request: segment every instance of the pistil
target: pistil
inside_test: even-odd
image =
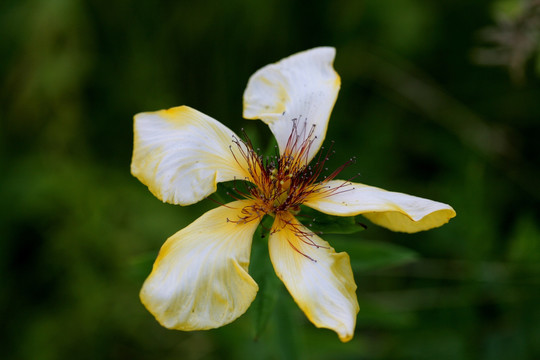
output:
[[[277,155],[268,157],[261,156],[254,149],[249,137],[244,133],[244,139],[232,138],[236,148],[231,147],[231,151],[235,159],[240,166],[244,167],[249,177],[241,180],[247,180],[247,192],[241,192],[235,189],[240,197],[252,199],[253,203],[243,209],[238,220],[227,220],[242,223],[261,218],[265,215],[277,216],[283,214],[280,218],[288,218],[287,212],[295,215],[300,212],[300,206],[309,195],[326,196],[339,191],[346,191],[347,183],[334,189],[325,185],[354,160],[352,158],[318,183],[317,179],[325,169],[325,164],[332,150],[332,145],[328,151],[320,153],[314,165],[309,166],[309,155],[313,141],[315,124],[308,131],[305,120],[299,132],[296,118],[294,119],[292,129],[286,146],[281,156]],[[305,239],[310,236],[303,232],[298,235]],[[298,227],[292,226],[294,232]]]

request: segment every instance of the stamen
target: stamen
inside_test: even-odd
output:
[[[245,224],[249,222],[253,221],[257,219],[260,222],[266,213],[259,208],[257,204],[253,204],[243,207],[240,213],[246,216],[242,216],[238,215],[238,220],[232,220],[228,218],[227,217],[227,222],[230,222],[238,224]]]
[[[237,200],[244,198],[252,199],[255,204],[244,207],[236,219],[227,219],[227,221],[242,224],[258,219],[259,221],[267,214],[278,217],[282,220],[270,229],[270,234],[287,227],[301,243],[317,248],[325,247],[318,244],[313,240],[314,233],[293,220],[300,210],[300,205],[312,194],[324,197],[349,191],[354,189],[351,185],[350,179],[337,186],[332,187],[328,185],[329,181],[334,179],[341,171],[354,162],[354,158],[350,159],[327,176],[317,182],[323,171],[329,171],[326,163],[335,152],[333,140],[327,149],[322,147],[314,164],[309,165],[310,151],[315,140],[315,124],[308,126],[308,121],[300,117],[292,119],[292,129],[282,154],[279,156],[279,148],[275,146],[274,155],[264,157],[258,154],[259,150],[255,151],[253,145],[246,133],[242,128],[243,140],[233,136],[232,142],[237,146],[233,149],[230,145],[230,150],[235,160],[250,176],[246,179],[245,190],[240,190],[236,181],[233,188],[234,194],[228,195]],[[296,251],[312,261],[316,261],[296,247],[289,241],[290,245]]]
[[[208,197],[208,199],[218,204],[218,205],[226,207],[230,209],[234,209],[236,208],[226,205],[228,204],[223,204],[223,203],[211,197]],[[228,192],[227,193],[228,195]]]
[[[292,244],[290,240],[288,240],[289,245],[297,252],[310,260],[314,262],[317,262],[317,260],[316,260],[304,253],[299,250]]]

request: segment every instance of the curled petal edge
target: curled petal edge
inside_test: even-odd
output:
[[[192,223],[172,236],[164,243],[154,264],[152,272],[146,280],[140,292],[141,302],[155,317],[162,326],[172,329],[188,331],[216,328],[232,322],[246,311],[254,299],[258,290],[257,284],[248,273],[249,260],[252,238],[259,222],[255,219],[247,222],[236,221],[242,216],[242,208],[251,205],[250,201],[242,200],[208,211]]]
[[[225,126],[214,119],[196,110],[186,106],[180,106],[171,109],[137,114],[134,118],[134,146],[131,167],[132,174],[147,186],[156,197],[165,202],[182,205],[189,205],[197,202],[216,191],[217,183],[237,179],[243,179],[248,176],[240,155],[235,157],[233,151],[238,150],[233,141],[236,135]]]
[[[267,124],[277,140],[281,156],[287,151],[294,153],[301,149],[287,149],[287,144],[290,144],[290,137],[293,133],[299,138],[294,140],[298,146],[307,141],[311,143],[307,156],[308,162],[312,159],[320,148],[326,135],[329,118],[337,98],[341,83],[339,76],[332,66],[335,56],[335,49],[331,47],[319,47],[295,54],[260,69],[251,76],[244,94],[244,109],[243,114],[246,119],[259,119]]]
[[[276,216],[269,240],[270,257],[277,275],[283,282],[295,301],[311,322],[319,328],[327,328],[336,332],[342,342],[350,341],[353,336],[359,307],[355,291],[357,287],[355,283],[348,254],[343,252],[338,253],[326,242],[301,224],[290,214],[286,212]]]
[[[374,223],[394,231],[412,233],[439,227],[445,224],[452,218],[456,216],[456,212],[450,205],[406,194],[384,190],[379,188],[357,183],[353,183],[340,180],[332,180],[321,185],[321,190],[310,195],[303,204],[314,209],[330,215],[341,216],[353,216],[361,214]]]

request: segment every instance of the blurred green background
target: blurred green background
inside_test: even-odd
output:
[[[539,1],[496,1],[348,0],[306,1],[264,0],[197,1],[5,0],[0,3],[0,284],[1,359],[540,359],[540,160]],[[129,171],[132,143],[132,116],[136,113],[187,104],[217,119],[238,133],[243,126],[257,145],[266,146],[269,130],[259,122],[242,120],[242,94],[249,77],[256,69],[296,52],[320,45],[337,47],[335,67],[342,78],[342,88],[330,122],[327,139],[336,141],[331,167],[337,167],[353,155],[358,159],[341,177],[361,172],[356,181],[449,203],[459,215],[443,228],[411,235],[386,231],[366,222],[368,229],[358,234],[323,236],[338,250],[350,253],[361,306],[354,340],[342,345],[334,332],[311,325],[281,286],[275,296],[261,294],[252,308],[236,322],[217,330],[194,332],[171,331],[160,327],[140,303],[137,294],[163,241],[216,204],[208,200],[187,208],[160,203]],[[270,319],[265,327],[259,322],[261,307]],[[255,256],[250,267],[267,266]],[[256,247],[264,246],[264,239],[255,238]]]

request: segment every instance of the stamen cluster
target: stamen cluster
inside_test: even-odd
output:
[[[248,181],[247,191],[243,192],[235,186],[235,190],[241,197],[253,199],[253,203],[242,210],[243,215],[237,222],[247,222],[268,215],[274,216],[287,211],[296,215],[300,210],[300,206],[308,196],[315,194],[325,196],[342,190],[342,186],[334,188],[325,185],[354,160],[352,158],[318,183],[317,180],[325,168],[325,164],[332,150],[332,145],[324,155],[322,150],[313,166],[309,164],[309,155],[312,143],[317,137],[313,135],[316,125],[312,125],[308,132],[306,120],[303,124],[302,129],[298,129],[297,119],[293,119],[292,130],[283,153],[266,157],[258,154],[246,134],[244,133],[245,141],[234,137],[233,142],[236,146],[236,151],[231,150],[238,164],[246,168],[250,178],[243,179]]]

